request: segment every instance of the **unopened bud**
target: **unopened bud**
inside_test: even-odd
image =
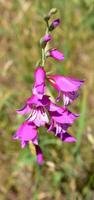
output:
[[[40,44],[42,48],[46,48],[45,47],[48,41],[49,42],[52,38],[50,34],[46,34],[43,38],[40,39]]]
[[[44,19],[46,22],[49,21],[50,17],[49,13],[48,15],[46,15],[45,14]]]
[[[53,31],[60,23],[60,19],[56,19],[56,21],[55,19],[49,27],[49,31]]]
[[[52,8],[47,15],[44,16],[44,19],[46,22],[50,20],[48,19],[50,19],[52,15],[56,14],[57,10],[57,8]]]
[[[57,8],[52,8],[49,12],[49,14],[50,16],[54,14],[56,14],[57,10]]]
[[[62,52],[58,51],[55,47],[54,49],[51,49],[46,52],[46,57],[50,57],[49,56],[55,59],[56,60],[60,61],[64,60],[64,56]]]

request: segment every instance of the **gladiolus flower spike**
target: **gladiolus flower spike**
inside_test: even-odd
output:
[[[49,50],[49,42],[52,40],[51,31],[55,29],[60,23],[60,19],[55,19],[49,26],[49,20],[53,14],[54,16],[55,12],[54,13],[50,14],[49,13],[49,18],[46,17],[46,24],[47,26],[45,35],[44,35],[40,41],[41,51],[42,52],[41,57],[41,64],[36,67],[34,74],[34,83],[31,96],[27,99],[25,104],[22,108],[17,110],[17,113],[21,115],[26,115],[28,116],[25,120],[19,127],[17,131],[13,137],[14,140],[20,140],[22,148],[26,147],[29,142],[30,146],[32,144],[35,149],[36,154],[37,158],[37,161],[39,165],[43,164],[43,154],[39,144],[38,137],[38,130],[41,126],[46,128],[48,133],[52,133],[62,141],[65,142],[76,142],[76,138],[75,138],[68,133],[69,128],[79,116],[78,114],[73,113],[68,109],[68,105],[70,104],[79,96],[78,91],[84,82],[83,80],[75,79],[77,78],[67,77],[57,74],[47,75],[47,74],[44,68],[45,62],[47,57],[51,57],[58,61],[63,61],[64,59],[64,54],[55,48],[50,48]],[[58,93],[58,97],[57,97],[55,102],[54,103],[50,96],[46,94],[47,81],[49,81],[49,82]],[[62,106],[58,106],[58,101],[62,101],[63,98],[63,102]],[[54,9],[51,10],[54,11]]]

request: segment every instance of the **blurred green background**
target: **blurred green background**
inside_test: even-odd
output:
[[[0,200],[80,200],[94,200],[94,92],[94,70],[93,66],[94,62],[94,0],[12,0],[0,0]],[[45,29],[45,24],[42,17],[53,7],[58,8],[59,12],[54,17],[61,17],[61,24],[53,33],[52,47],[55,47],[64,52],[65,56],[65,61],[61,63],[48,59],[46,66],[46,71],[53,71],[53,72],[77,77],[85,80],[84,87],[81,89],[79,98],[74,102],[70,109],[81,114],[80,118],[76,122],[70,131],[72,133],[78,138],[78,142],[75,144],[64,144],[58,139],[47,133],[46,130],[41,128],[39,133],[40,145],[43,151],[45,162],[43,166],[39,167],[36,162],[36,158],[31,153],[28,147],[24,150],[20,148],[20,142],[12,140],[12,136],[21,122],[24,121],[24,117],[16,115],[16,109],[24,105],[25,99],[31,95],[31,90],[34,79],[33,74],[36,63],[40,56],[39,38],[43,36]]]

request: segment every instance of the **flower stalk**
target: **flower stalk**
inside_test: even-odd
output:
[[[46,59],[45,54],[45,49],[42,48],[42,60],[41,64],[44,68],[45,64],[45,57]]]
[[[68,105],[72,104],[75,99],[79,96],[78,91],[82,85],[84,81],[70,77],[62,76],[64,75],[54,74],[48,74],[44,68],[46,64],[46,57],[51,58],[59,62],[64,60],[64,56],[62,52],[61,52],[55,48],[50,48],[49,50],[49,43],[52,38],[51,34],[60,23],[60,19],[55,19],[49,26],[49,20],[51,20],[51,16],[55,14],[58,11],[55,9],[51,9],[51,10],[48,14],[44,19],[46,22],[47,28],[46,26],[46,31],[44,37],[42,37],[40,41],[41,51],[41,59],[38,61],[37,66],[34,73],[34,83],[31,96],[27,99],[25,104],[22,108],[17,110],[17,113],[23,115],[28,115],[28,119],[27,117],[24,122],[21,124],[13,138],[15,140],[20,140],[21,144],[22,149],[23,148],[29,144],[30,149],[31,153],[35,155],[36,154],[38,164],[40,165],[43,164],[43,154],[39,144],[38,137],[38,130],[41,126],[47,128],[48,132],[51,132],[63,142],[70,142],[68,143],[76,142],[76,138],[69,134],[68,130],[69,128],[79,116],[78,114],[73,113],[68,109]],[[46,84],[47,80],[51,85],[55,90],[56,90],[58,94],[57,97],[54,101],[52,96],[46,94],[47,89]],[[62,104],[60,107],[57,102],[61,102]]]
[[[47,43],[49,40],[46,42],[45,38],[43,41],[45,44],[44,45],[44,49],[43,47],[41,51],[42,51],[41,65],[44,67],[45,66],[46,56],[47,47]],[[46,23],[47,27],[46,26],[45,36],[49,35],[49,23],[48,19],[46,19]],[[43,43],[42,42],[42,44],[43,44]]]

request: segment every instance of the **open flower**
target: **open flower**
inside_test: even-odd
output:
[[[26,120],[22,125],[21,124],[17,131],[13,138],[13,139],[17,140],[18,138],[21,142],[21,147],[24,148],[27,144],[30,140],[31,142],[32,140],[33,144],[38,144],[37,141],[37,130],[35,125],[33,124],[35,123],[31,123]]]
[[[65,107],[63,106],[59,106],[56,104],[52,102],[50,102],[48,109],[48,111],[52,120],[54,120],[56,122],[63,124],[71,124],[69,125],[73,124],[74,120],[80,116],[77,114],[75,114],[70,111]]]
[[[50,101],[48,96],[43,94],[45,94],[45,82],[46,74],[43,68],[42,67],[38,67],[35,72],[35,79],[34,86],[32,90],[32,96],[29,98],[28,98],[24,107],[18,110],[17,109],[17,113],[22,115],[27,114],[29,114],[28,121],[33,122],[34,122],[35,125],[39,127],[44,125],[49,122],[49,119],[46,111],[46,107],[49,103]]]
[[[48,129],[48,131],[50,131],[54,132],[55,136],[58,136],[62,141],[69,142],[75,142],[76,140],[76,139],[67,133],[67,131],[68,127],[69,127],[73,124],[74,120],[77,120],[75,119],[79,117],[79,115],[77,114],[75,114],[69,111],[67,108],[59,106],[51,102],[50,103],[48,110],[50,117],[50,124],[48,125],[46,125]]]
[[[36,97],[38,96],[33,95],[35,96],[33,96],[27,100],[27,107],[28,105],[31,109],[31,110],[28,120],[35,123],[37,127],[43,126],[50,121],[49,120],[47,113],[46,107],[50,102],[49,97],[45,95],[40,99]]]
[[[77,141],[76,138],[75,138],[72,136],[67,132],[67,128],[68,128],[66,124],[63,125],[59,124],[61,125],[58,124],[55,128],[54,126],[50,128],[50,131],[54,133],[54,135],[58,137],[58,138],[64,142],[76,142]],[[48,127],[48,132],[49,130],[49,125]]]
[[[34,123],[30,122],[27,120],[18,128],[18,129],[16,133],[13,137],[14,140],[20,140],[21,142],[21,147],[23,148],[29,143],[27,142],[32,142],[34,145],[36,150],[37,158],[38,163],[41,164],[43,163],[43,157],[41,149],[38,144],[38,139],[37,128]]]
[[[47,78],[48,80],[51,84],[58,92],[59,94],[59,98],[61,93],[63,94],[64,105],[68,105],[70,103],[76,98],[78,97],[77,89],[78,90],[80,88],[84,81],[82,80],[80,80],[72,78],[59,75],[49,75]]]

